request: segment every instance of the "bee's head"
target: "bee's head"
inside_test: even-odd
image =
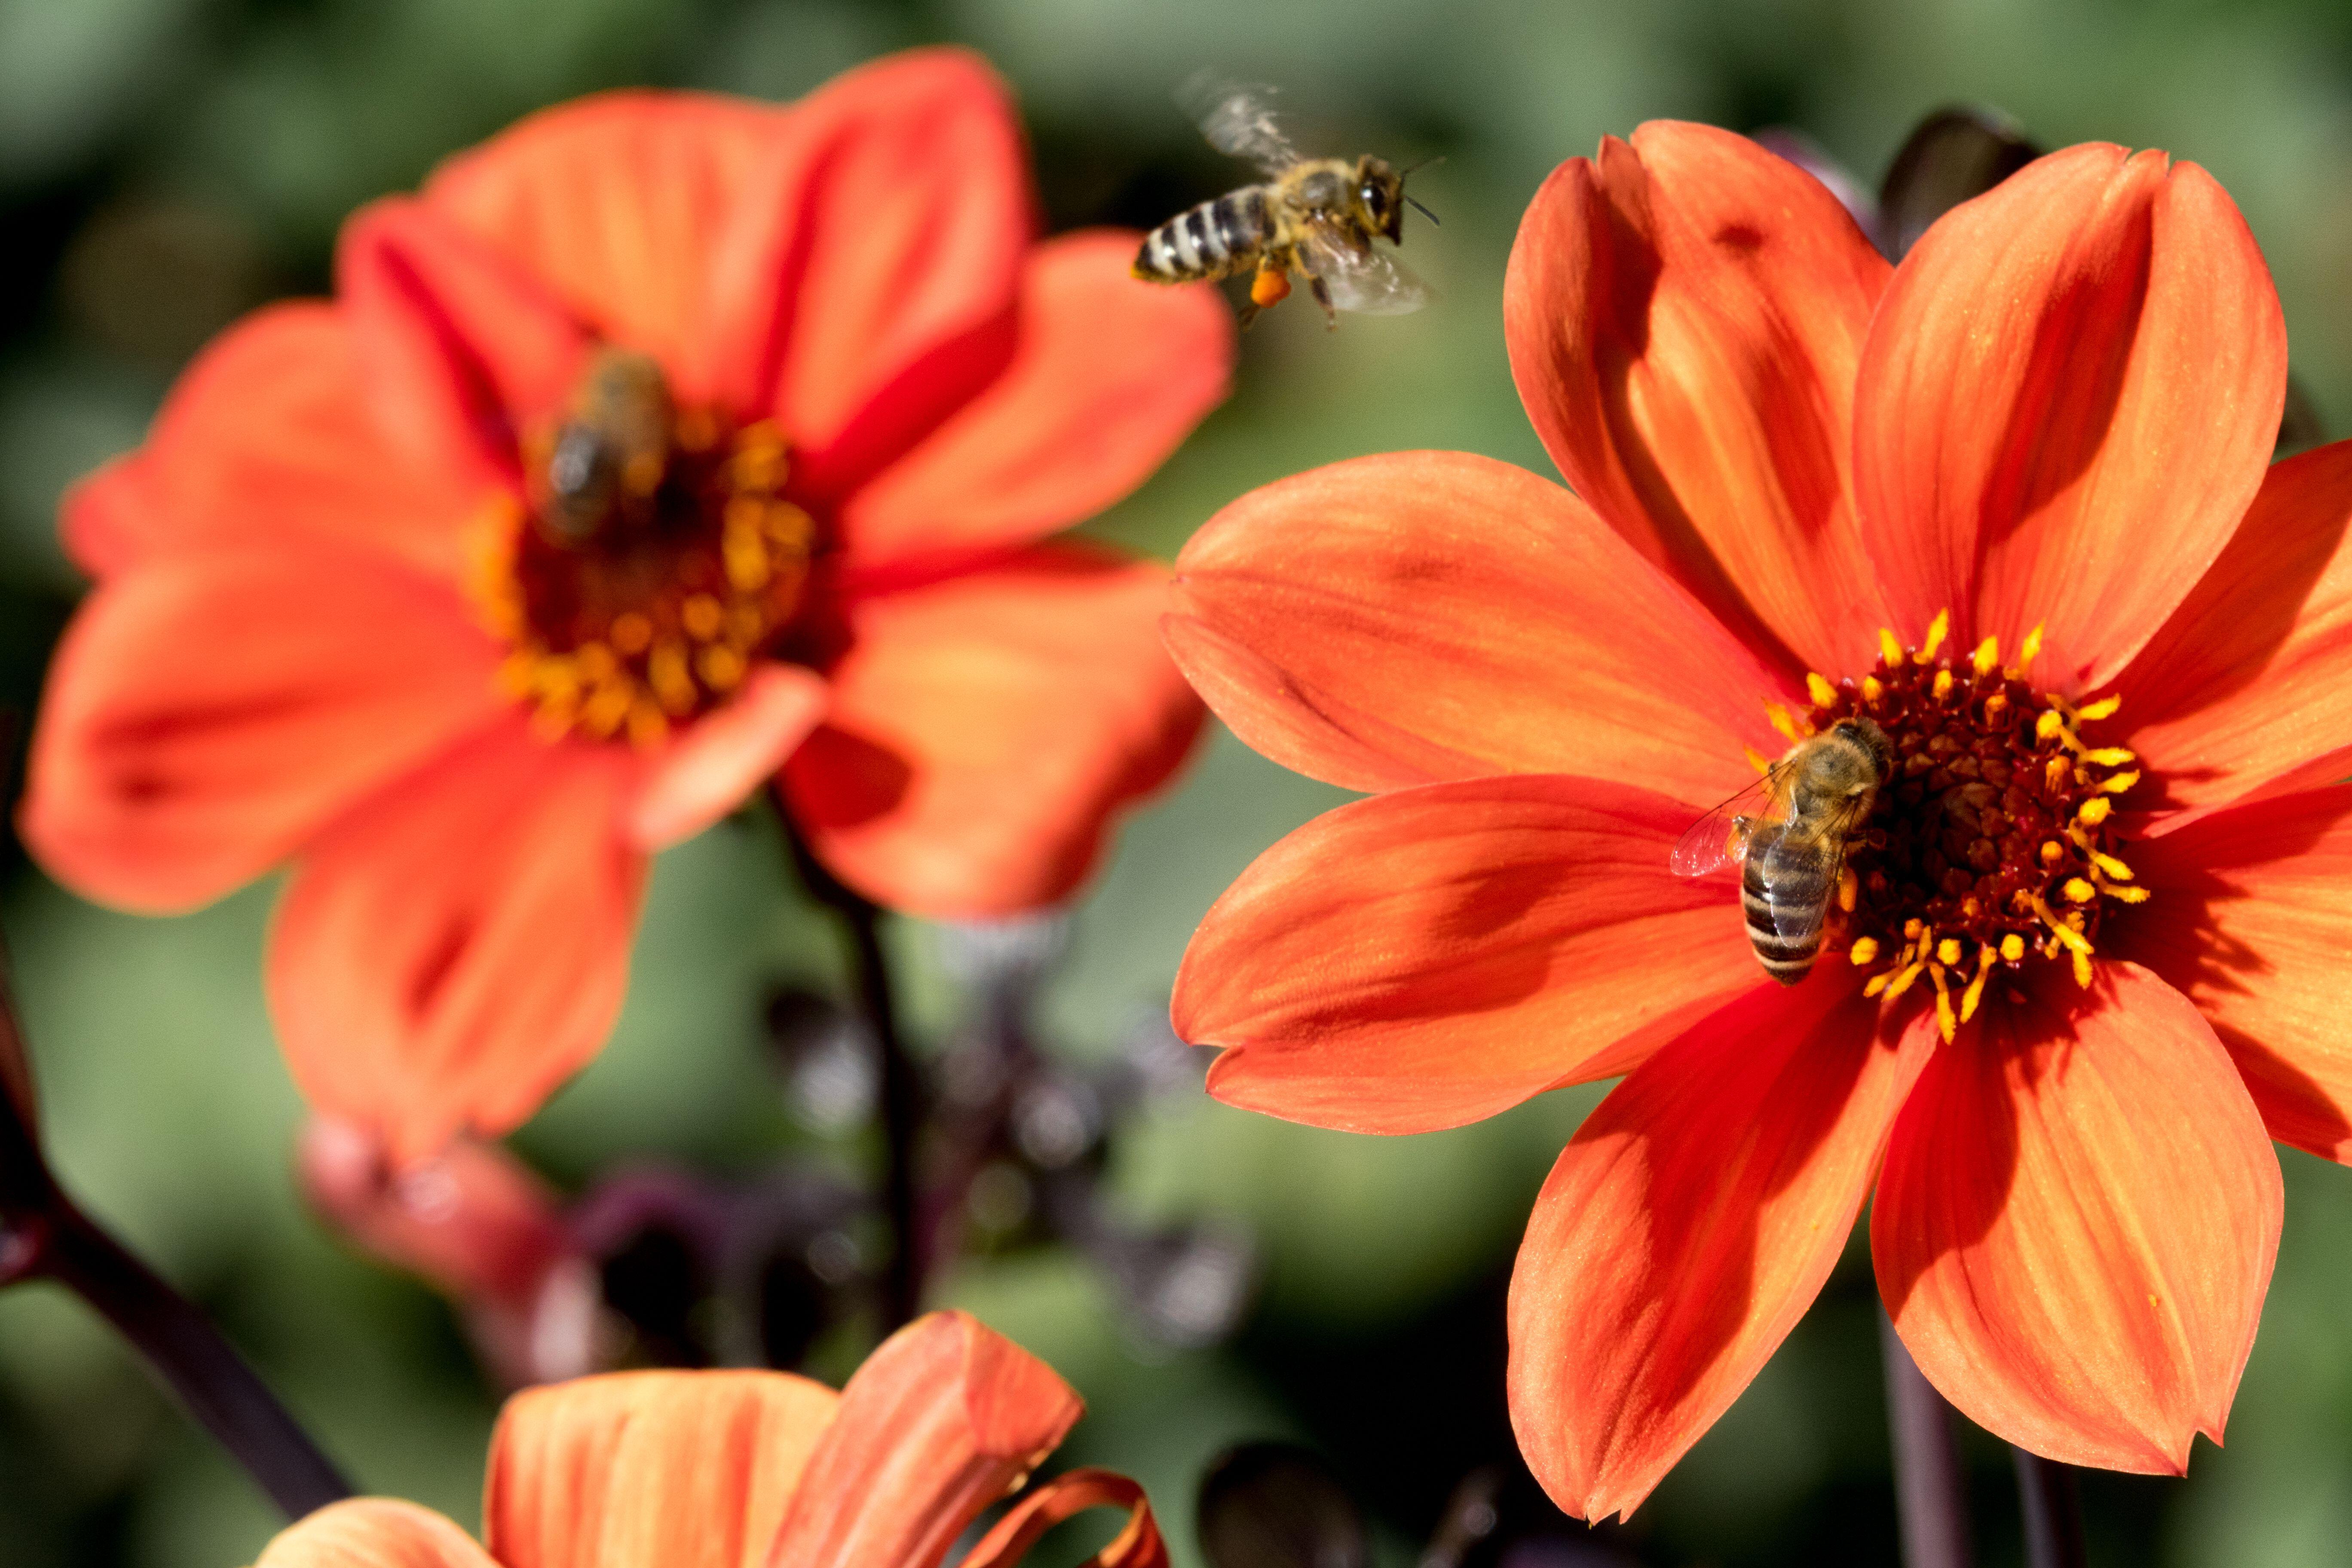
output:
[[[1360,161],[1351,198],[1367,227],[1395,243],[1401,241],[1402,215],[1404,204],[1402,175],[1387,161],[1367,153]]]
[[[1868,752],[1875,765],[1876,782],[1884,783],[1888,773],[1892,758],[1892,743],[1880,725],[1867,718],[1852,717],[1838,721],[1832,727],[1834,731],[1859,743]]]

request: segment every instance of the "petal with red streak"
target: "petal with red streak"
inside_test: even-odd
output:
[[[2197,1005],[2235,1061],[2273,1137],[2337,1162],[2352,1161],[2352,1042],[2344,1030],[2345,954],[2352,950],[2352,789],[2338,786],[2215,812],[2179,830],[2134,846],[2126,853],[2150,900],[2113,922],[2105,946],[2150,968]],[[2352,767],[2337,763],[2340,780]]]
[[[1787,688],[1688,595],[1656,571],[1571,493],[1513,466],[1465,454],[1421,451],[1354,459],[1277,481],[1231,503],[1195,535],[1181,555],[1167,644],[1190,679],[1242,740],[1286,766],[1353,789],[1378,790],[1502,773],[1567,773],[1633,780],[1706,808],[1752,782],[1743,746],[1778,747],[1761,705]]]
[[[1659,121],[1557,169],[1529,206],[1511,252],[1504,311],[1513,374],[1530,416],[1569,483],[1650,561],[1686,585],[1731,626],[1759,626],[1799,663],[1832,674],[1864,664],[1882,615],[1851,501],[1851,426],[1856,366],[1889,268],[1832,195],[1811,175],[1745,138],[1702,125]]]
[[[803,163],[783,205],[772,328],[772,412],[795,447],[798,481],[820,495],[839,497],[902,453],[1004,370],[1014,352],[1020,275],[1034,223],[1026,153],[1005,86],[978,56],[956,48],[910,50],[845,74],[793,107]]]
[[[28,845],[54,876],[89,897],[152,913],[195,908],[274,866],[351,804],[485,721],[504,704],[492,687],[498,651],[446,588],[369,554],[283,542],[172,555],[108,582],[86,604],[58,649],[34,742],[21,826]]]
[[[784,773],[788,805],[816,855],[837,877],[880,904],[932,918],[979,918],[1033,909],[1070,894],[1093,865],[1113,812],[1163,783],[1188,752],[1200,726],[1200,706],[1160,647],[1155,622],[1166,601],[1165,569],[1074,545],[1041,546],[994,569],[862,602],[850,611],[855,645],[832,670],[828,719],[791,758]]]
[[[795,110],[696,92],[615,91],[543,110],[438,169],[423,192],[425,203],[485,240],[551,289],[602,338],[659,360],[681,402],[709,403],[750,374],[745,357],[768,330],[779,237],[800,136]]]
[[[303,301],[269,306],[231,327],[203,352],[176,383],[143,446],[79,484],[65,501],[60,523],[65,545],[77,564],[101,580],[167,551],[331,541],[362,545],[451,580],[464,564],[464,531],[485,497],[459,476],[408,461],[389,444],[364,395],[350,328],[338,310],[321,302]]]
[[[1048,1366],[961,1312],[933,1312],[898,1331],[871,1355],[843,1391],[836,1417],[804,1472],[768,1560],[768,1568],[792,1568],[809,1563],[868,1563],[897,1568],[935,1568],[950,1544],[982,1510],[1013,1490],[1060,1442],[1084,1408],[1078,1398]]]
[[[1820,1291],[1851,1232],[1897,1110],[1936,1037],[1932,1016],[1916,1013],[1898,1040],[1883,1037],[1879,1007],[1861,996],[1849,971],[1759,993],[1735,1003],[1661,1048],[1597,1107],[1562,1153],[1538,1198],[1515,1268],[1509,1300],[1509,1399],[1514,1428],[1531,1469],[1561,1509],[1590,1521],[1629,1512],[1745,1388]]]
[[[635,843],[656,851],[692,837],[736,808],[773,773],[822,720],[828,699],[824,679],[803,667],[764,661],[757,665],[728,702],[698,721],[651,763],[643,788],[629,809],[626,826]]]
[[[1160,464],[1226,393],[1234,358],[1233,316],[1208,285],[1145,289],[1129,275],[1138,237],[1124,231],[1098,231],[1062,237],[1036,248],[1023,269],[1019,345],[1004,373],[907,455],[870,480],[845,501],[838,521],[852,572],[911,561],[947,564],[1030,542],[1085,519],[1123,497]]]
[[[418,200],[392,197],[362,209],[347,222],[335,257],[338,289],[370,403],[381,427],[407,460],[443,469],[472,485],[513,487],[520,481],[520,441],[532,424],[555,418],[572,394],[593,345],[588,332],[548,288],[482,241]]]
[[[1960,647],[1991,635],[2010,647],[2036,624],[2047,626],[2041,684],[2075,691],[2108,682],[2154,634],[2218,555],[2261,485],[2273,451],[2284,395],[2287,350],[2278,300],[2259,249],[2226,194],[2200,167],[2089,143],[2048,156],[1939,219],[1901,265],[1872,325],[1856,399],[1855,477],[1864,538],[1900,623],[1919,626],[1948,607]]]
[[[343,1500],[318,1510],[272,1538],[253,1568],[502,1568],[459,1527],[437,1512],[406,1501],[377,1498]]]
[[[2189,1000],[2146,968],[2107,958],[2088,994],[2044,972],[2028,990],[1989,996],[1975,1038],[1937,1053],[1921,1076],[1891,1138],[1873,1213],[1872,1237],[1879,1285],[1902,1338],[1925,1374],[1964,1415],[2014,1445],[2063,1462],[2146,1473],[2182,1473],[2195,1432],[2220,1441],[2269,1281],[2284,1211],[2280,1171],[2252,1100],[2213,1032]]]
[[[505,1568],[762,1568],[790,1500],[835,1419],[842,1397],[821,1384],[793,1374],[763,1371],[646,1372],[609,1373],[524,1391],[508,1401],[493,1439],[484,1505],[487,1543]]]
[[[1744,937],[1735,881],[1676,879],[1668,858],[1691,812],[1651,791],[1574,777],[1535,775],[1471,780],[1405,790],[1342,806],[1292,834],[1258,859],[1213,907],[1188,948],[1176,984],[1171,1017],[1184,1040],[1226,1047],[1210,1071],[1210,1091],[1224,1102],[1319,1126],[1386,1134],[1422,1131],[1476,1121],[1560,1084],[1621,1074],[1697,1017],[1759,986],[1769,986]]]
[[[2135,810],[2200,810],[2228,803],[2325,753],[2352,746],[2352,441],[2303,454],[2273,466],[2230,544],[2155,637],[2117,679],[2126,742],[2141,760],[2145,781],[2120,802]]]
[[[355,807],[306,849],[278,912],[267,972],[272,1010],[293,1074],[312,1106],[375,1129],[400,1164],[431,1155],[460,1131],[495,1136],[511,1130],[602,1047],[620,1009],[645,862],[620,833],[634,763],[617,748],[534,741],[517,719],[505,721]]]

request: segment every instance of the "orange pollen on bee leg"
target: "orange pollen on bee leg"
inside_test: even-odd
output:
[[[473,533],[467,588],[482,622],[511,649],[498,669],[499,685],[530,710],[532,731],[549,742],[574,734],[654,748],[681,724],[722,701],[744,679],[753,658],[771,653],[803,607],[817,542],[814,519],[782,494],[790,471],[785,441],[765,422],[734,428],[709,409],[689,408],[674,415],[664,449],[628,457],[597,509],[576,504],[558,526],[533,499],[506,495],[484,510]],[[593,443],[580,414],[571,423],[535,432],[524,442],[525,463],[537,487],[546,487],[559,440]]]
[[[1249,291],[1252,301],[1260,308],[1269,308],[1287,298],[1291,291],[1286,268],[1265,266],[1260,268],[1253,279]]]
[[[1827,915],[1832,947],[1843,946],[1853,965],[1870,971],[1864,994],[1893,1001],[1926,975],[1935,993],[1937,1025],[1948,1039],[1976,1016],[1990,977],[2040,961],[2066,963],[2078,984],[2089,984],[2103,921],[2117,909],[2147,900],[2115,838],[2117,797],[2140,780],[2135,753],[2090,734],[2120,706],[2113,694],[2081,701],[2032,686],[2024,674],[2042,651],[2038,627],[2019,644],[2016,665],[2003,666],[1997,638],[1948,651],[1950,620],[1939,615],[1914,648],[1883,630],[1875,666],[1841,679],[1809,675],[1810,708],[1769,715],[1790,740],[1825,733],[1843,720],[1870,720],[1888,739],[1888,771],[1866,816],[1848,832],[1839,894]]]

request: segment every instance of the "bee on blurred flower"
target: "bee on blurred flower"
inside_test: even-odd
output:
[[[1810,972],[1822,946],[1827,912],[1833,895],[1852,908],[1843,875],[1849,839],[1866,818],[1887,773],[1891,744],[1883,730],[1869,719],[1849,718],[1799,742],[1755,784],[1700,819],[1677,843],[1671,862],[1678,876],[1705,876],[1733,858],[1742,862],[1742,900],[1750,944],[1766,972],[1784,984],[1795,984]],[[1762,816],[1739,814],[1760,798],[1770,805]]]
[[[1403,194],[1404,171],[1370,153],[1355,160],[1302,158],[1277,125],[1268,100],[1272,89],[1234,85],[1197,76],[1178,96],[1194,112],[1204,134],[1221,152],[1256,162],[1270,178],[1192,207],[1148,234],[1131,268],[1134,277],[1159,284],[1223,279],[1255,269],[1241,323],[1290,294],[1289,272],[1300,271],[1334,327],[1338,309],[1374,314],[1403,314],[1420,309],[1431,298],[1430,289],[1392,257],[1374,247],[1376,237],[1401,244],[1403,205],[1409,203],[1436,223],[1429,209]]]
[[[531,452],[531,475],[541,520],[561,543],[577,543],[598,532],[610,517],[648,511],[668,464],[673,410],[659,367],[647,356],[608,349],[595,359],[545,450]]]

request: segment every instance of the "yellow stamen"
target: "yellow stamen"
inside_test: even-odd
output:
[[[1929,965],[1930,977],[1936,992],[1936,1011],[1939,1033],[1945,1043],[1949,1044],[1954,1040],[1957,1031],[1957,1024],[1952,1005],[1947,988],[1945,968],[1939,964]]]
[[[2095,827],[2106,820],[2113,811],[2113,801],[2104,796],[2095,796],[2083,804],[2077,810],[2075,821],[2084,827]]]
[[[1927,967],[1925,960],[1916,960],[1905,966],[1895,976],[1885,992],[1885,998],[1891,1001],[1902,995]]]
[[[715,644],[701,648],[697,658],[697,668],[706,684],[717,691],[730,691],[741,681],[746,669],[746,662],[742,655],[726,644]]]
[[[2082,754],[2084,762],[2095,765],[2112,767],[2137,761],[2136,752],[2119,746],[2084,751]]]
[[[1866,966],[1876,960],[1880,950],[1878,942],[1874,937],[1864,936],[1854,942],[1850,951],[1850,960],[1856,966]]]
[[[1916,661],[1923,665],[1932,660],[1948,633],[1949,627],[1948,610],[1938,612],[1931,623],[1925,638],[1916,655]]]
[[[698,593],[688,597],[681,605],[679,613],[682,625],[689,636],[697,641],[709,641],[718,636],[724,620],[723,607],[716,596],[707,593]]]
[[[1890,667],[1903,662],[1904,651],[1890,629],[1881,628],[1879,632],[1879,644],[1883,661]]]
[[[2038,852],[2041,859],[2046,865],[2053,867],[2064,859],[2065,854],[2063,847],[2055,840],[2047,840],[2042,843]]]
[[[1774,728],[1792,742],[1803,738],[1790,712],[1779,703],[1766,703],[1765,708],[1768,719]]]
[[[2149,889],[2141,887],[2105,885],[2101,889],[2106,895],[2122,902],[2135,904],[2147,901],[2150,896]]]
[[[2137,770],[2116,774],[2102,782],[2097,787],[2107,794],[2116,795],[2126,792],[2137,783],[2141,775]]]
[[[592,686],[607,680],[619,671],[619,662],[609,647],[603,643],[592,641],[582,645],[574,650],[572,658],[582,681]]]
[[[2032,911],[2043,921],[2054,938],[2063,945],[2080,954],[2087,955],[2093,951],[2089,942],[2080,931],[2056,916],[2038,896],[2032,900]]]
[[[1877,999],[1887,990],[1895,975],[1895,971],[1889,970],[1877,973],[1865,983],[1864,994],[1866,998]]]
[[[1949,668],[1946,667],[1938,669],[1931,684],[1932,695],[1938,702],[1948,699],[1954,686],[1954,677]]]
[[[2042,646],[2043,626],[2037,624],[2026,636],[2019,649],[2019,664],[2021,668],[2031,666],[2038,657]]]
[[[2036,741],[2046,742],[2063,731],[2064,721],[2062,714],[2054,709],[2047,709],[2037,715],[2035,725]]]
[[[2135,879],[2134,874],[2129,867],[2116,857],[2100,851],[2093,850],[2090,854],[2091,862],[2107,876],[2120,881],[2130,881]]]
[[[2078,721],[2094,721],[2109,718],[2120,709],[2121,698],[2119,694],[2115,694],[2084,706],[2077,710]]]
[[[2097,897],[2098,889],[2084,878],[2070,878],[2060,889],[2061,895],[2068,900],[2078,904],[2088,903]]]
[[[1751,746],[1743,748],[1747,761],[1752,769],[1759,774],[1770,773],[1773,765],[1770,760]]]
[[[2064,787],[2073,770],[2070,761],[2063,756],[2056,756],[2050,759],[2045,767],[2045,776],[2047,787],[2054,792]]]
[[[1826,679],[1817,673],[1809,671],[1806,677],[1807,694],[1816,708],[1828,708],[1835,702],[1837,694],[1834,689]]]
[[[655,647],[647,659],[646,677],[662,709],[680,717],[692,711],[698,696],[690,673],[687,652],[683,645],[673,639],[666,639]]]
[[[1947,937],[1938,943],[1936,950],[1936,958],[1937,963],[1947,967],[1958,967],[1961,954],[1961,946],[1958,939]]]
[[[1885,687],[1874,676],[1864,676],[1859,688],[1866,702],[1876,703],[1884,694]]]
[[[2024,954],[2025,945],[2021,936],[2012,931],[2003,936],[1999,951],[2000,958],[2008,963],[2014,963],[2020,962]]]
[[[609,738],[618,730],[635,700],[634,682],[625,676],[616,676],[612,681],[596,686],[582,709],[580,721],[583,728],[596,739]]]
[[[1839,909],[1847,913],[1852,913],[1856,907],[1859,889],[1858,878],[1850,866],[1842,866],[1836,897]]]
[[[2091,983],[2092,968],[2087,952],[2083,949],[2075,949],[2073,953],[2073,967],[2074,979],[2079,987],[2087,989]]]
[[[1971,657],[1972,668],[1979,677],[1989,674],[1999,665],[1999,644],[1997,637],[1988,637],[1974,651]]]
[[[1971,1019],[1978,1008],[1991,966],[1992,953],[1990,948],[1979,946],[1977,968],[1963,994],[1959,1011],[1960,1022],[1965,1023]]]

